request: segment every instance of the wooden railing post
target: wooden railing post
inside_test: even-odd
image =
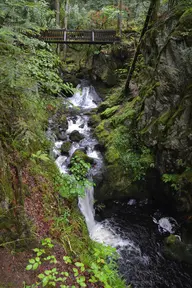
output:
[[[67,32],[65,28],[64,33],[64,42],[66,42],[67,38]]]
[[[96,32],[92,31],[92,42],[96,41],[95,40],[95,33]]]

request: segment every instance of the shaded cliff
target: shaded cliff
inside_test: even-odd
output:
[[[105,198],[125,195],[142,197],[149,195],[157,199],[161,198],[170,199],[179,210],[188,211],[192,210],[192,196],[191,192],[192,172],[191,166],[192,162],[192,128],[191,124],[192,106],[192,11],[190,7],[180,6],[162,13],[157,20],[146,33],[141,44],[141,54],[138,61],[133,81],[137,83],[139,92],[135,91],[124,100],[119,91],[110,92],[104,103],[99,107],[97,118],[94,116],[98,124],[94,130],[101,143],[105,146],[106,170],[103,183],[98,188],[98,197]],[[109,185],[107,190],[106,181]]]

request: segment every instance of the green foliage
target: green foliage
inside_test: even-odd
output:
[[[169,182],[171,183],[171,187],[175,189],[176,191],[179,190],[179,185],[180,187],[179,182],[179,176],[176,174],[163,174],[162,178],[163,182],[167,183]]]
[[[179,174],[164,174],[162,175],[162,179],[164,183],[169,183],[172,188],[176,191],[182,193],[180,192],[185,192],[187,183],[192,183],[192,170],[190,167],[186,167],[186,165],[182,159],[178,159],[177,164],[178,168],[183,170],[183,172]]]
[[[43,192],[51,191],[52,185],[50,171],[55,170],[53,162],[49,159],[48,152],[50,148],[50,144],[46,137],[46,131],[49,117],[57,108],[58,103],[61,103],[59,98],[53,97],[53,93],[57,95],[62,94],[67,89],[71,91],[71,88],[64,84],[58,73],[59,71],[59,59],[48,45],[38,39],[39,32],[49,26],[51,27],[54,20],[54,13],[48,9],[48,5],[46,1],[24,0],[19,1],[13,0],[8,1],[6,0],[0,2],[0,60],[1,64],[0,69],[0,139],[0,161],[2,165],[0,176],[0,181],[1,201],[6,201],[7,205],[3,212],[9,215],[13,223],[12,227],[14,232],[9,233],[3,231],[3,234],[9,235],[10,240],[26,236],[30,237],[30,223],[25,217],[25,212],[23,208],[25,192],[32,191],[32,181],[27,180],[32,176],[36,181],[39,175],[43,175],[42,180],[47,179],[46,183],[39,184],[37,181],[37,185],[41,186]],[[32,269],[36,268],[38,261],[31,263]],[[27,183],[22,185],[23,180]]]
[[[118,255],[115,248],[109,247],[111,246],[107,246],[99,245],[98,243],[94,249],[93,259],[91,264],[91,268],[90,272],[92,272],[93,276],[90,280],[90,282],[94,283],[97,279],[103,283],[105,288],[110,288],[114,287],[119,288],[124,287],[124,283],[119,277],[116,273],[117,273],[117,265],[116,261],[118,257]]]
[[[79,28],[79,29],[86,28],[90,27],[90,18],[87,17],[88,12],[86,8],[81,5],[74,3],[75,4],[71,6],[70,13],[70,18],[69,27],[70,29],[74,29]]]
[[[1,137],[5,142],[9,141],[13,148],[23,152],[37,152],[45,143],[45,126],[48,116],[46,108],[48,101],[47,93],[54,94],[58,94],[65,90],[71,90],[71,87],[63,83],[58,74],[59,59],[50,49],[46,44],[34,38],[39,31],[46,28],[52,18],[53,14],[49,9],[45,1],[18,1],[12,0],[1,3],[0,34],[0,59],[1,63],[0,72],[0,81],[1,85],[0,94],[0,108],[2,112],[0,118]]]
[[[85,162],[85,161],[78,157],[79,156],[73,156],[71,160],[71,166],[70,170],[71,172],[74,176],[77,181],[84,186],[86,186],[85,185],[87,174],[90,168],[90,164]]]
[[[93,10],[89,11],[90,23],[92,28],[101,29],[108,29],[112,27],[113,28],[115,27],[116,29],[116,20],[118,16],[119,12],[119,8],[111,5],[108,6],[103,6],[101,10]],[[122,10],[122,16],[123,14],[124,10],[123,12]]]
[[[64,222],[65,224],[69,224],[69,220],[70,216],[71,212],[70,214],[70,209],[67,207],[66,207],[61,216],[57,217],[54,218],[55,221],[57,226],[58,226],[61,221],[61,223]]]
[[[124,127],[120,126],[120,127],[116,129],[113,133],[111,140],[108,145],[109,146],[108,150],[108,154],[112,148],[116,150],[116,154],[118,155],[117,160],[118,158],[118,163],[123,166],[125,170],[129,175],[130,179],[133,181],[140,180],[144,179],[146,172],[149,167],[154,167],[154,163],[153,156],[151,153],[150,149],[144,146],[140,146],[137,144],[137,140],[134,135],[132,130],[132,133]]]
[[[44,273],[39,274],[38,277],[40,279],[41,283],[37,283],[39,284],[37,285],[42,284],[42,287],[46,287],[47,286],[52,287],[56,287],[56,283],[59,281],[64,281],[62,280],[66,278],[58,277],[57,278],[58,273],[56,268],[54,268],[50,270],[45,270]]]
[[[42,287],[54,287],[59,283],[61,287],[66,287],[67,281],[68,279],[73,277],[75,283],[80,285],[80,287],[87,287],[86,281],[92,283],[96,283],[100,282],[107,288],[121,288],[126,287],[124,283],[117,275],[117,270],[116,261],[118,257],[115,249],[108,246],[103,246],[100,244],[96,244],[92,254],[92,259],[91,263],[87,266],[83,263],[79,261],[74,261],[71,257],[67,255],[63,256],[64,263],[68,266],[66,271],[61,271],[52,266],[49,270],[41,267],[41,272],[38,276],[38,281],[31,286],[24,286],[27,287],[38,287],[42,285]],[[57,260],[55,256],[50,254],[54,246],[52,243],[50,238],[42,240],[43,249],[39,248],[35,248],[34,251],[39,256],[29,259],[29,263],[26,268],[26,270],[34,270],[38,268],[41,264],[43,265],[44,261],[48,261],[51,264],[57,264]],[[71,287],[77,287],[75,285]]]
[[[33,159],[35,163],[37,159],[47,162],[48,161],[50,161],[50,159],[47,154],[44,153],[40,150],[35,153],[37,154],[32,154],[31,157],[32,161]]]
[[[72,262],[71,258],[68,256],[64,256],[63,259],[66,264],[71,264]]]
[[[41,258],[37,257],[33,259],[29,259],[29,263],[26,268],[26,270],[36,270],[39,266],[41,263],[40,259]]]
[[[85,190],[84,192],[84,187],[80,186],[73,175],[63,174],[65,175],[56,175],[55,178],[55,186],[57,190],[61,196],[67,199],[72,199],[78,196],[84,196]]]
[[[87,174],[90,168],[90,164],[88,163],[87,163],[77,156],[74,156],[71,160],[71,165],[70,172],[72,173],[71,175],[67,174],[61,175],[63,174],[58,173],[55,177],[55,185],[57,190],[62,197],[69,199],[73,199],[78,196],[83,197],[85,194],[85,189],[90,186],[94,184],[87,180]]]

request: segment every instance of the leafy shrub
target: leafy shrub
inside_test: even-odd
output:
[[[118,153],[119,163],[119,164],[123,166],[131,178],[132,181],[140,180],[144,179],[147,169],[154,166],[154,162],[152,153],[151,153],[150,149],[144,146],[140,146],[137,144],[137,140],[134,135],[132,131],[132,133],[122,126],[118,128],[114,132],[110,146],[114,146]]]
[[[78,157],[74,156],[71,161],[71,165],[70,172],[72,173],[71,175],[67,174],[62,174],[58,173],[55,177],[55,182],[56,188],[60,195],[65,198],[69,199],[73,199],[78,196],[84,197],[85,193],[85,188],[94,185],[87,178],[87,174],[90,168],[90,164],[84,161]]]
[[[42,270],[44,268],[41,268],[41,272],[38,276],[38,281],[31,286],[25,286],[25,288],[39,287],[41,284],[43,288],[44,287],[56,287],[56,283],[60,283],[60,287],[67,287],[67,279],[74,278],[74,284],[76,283],[80,285],[80,287],[87,287],[86,282],[95,283],[101,283],[107,288],[121,288],[125,287],[124,282],[118,277],[117,272],[116,259],[117,261],[118,256],[115,249],[108,246],[104,246],[100,244],[96,244],[92,254],[92,259],[91,263],[87,266],[83,263],[79,261],[75,261],[69,256],[65,255],[63,258],[64,263],[68,266],[66,271],[59,271],[56,266],[57,262],[56,256],[52,255],[54,246],[50,238],[42,239],[42,248],[36,248],[32,250],[37,254],[34,258],[29,259],[29,264],[27,265],[26,270],[36,270],[46,262],[52,265],[50,269]],[[76,285],[71,286],[76,288]]]

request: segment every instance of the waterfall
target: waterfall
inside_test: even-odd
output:
[[[88,230],[90,235],[91,235],[92,231],[93,231],[96,224],[96,222],[94,218],[95,214],[93,203],[94,203],[94,188],[93,186],[91,187],[86,188],[85,195],[85,197],[79,197],[79,207],[81,211],[85,218]]]
[[[174,233],[178,228],[178,224],[173,218],[165,216],[159,212],[146,216],[145,212],[141,212],[141,207],[148,205],[148,201],[137,201],[131,198],[126,204],[126,200],[122,205],[118,201],[114,201],[115,208],[109,219],[106,219],[101,222],[95,221],[94,200],[94,186],[90,186],[85,189],[85,197],[79,197],[79,208],[85,219],[90,237],[94,241],[115,247],[120,256],[118,263],[121,274],[127,279],[127,283],[133,283],[135,288],[174,287],[183,287],[190,288],[192,278],[183,272],[181,274],[181,267],[166,261],[161,252],[161,243],[155,239],[158,232],[162,237],[168,233]],[[86,113],[97,107],[100,100],[94,88],[88,85],[80,85],[76,93],[70,98],[71,108],[78,107],[72,115],[67,117],[68,124],[68,128],[66,132],[66,140],[62,141],[55,141],[53,152],[55,156],[57,165],[62,173],[69,173],[68,167],[71,157],[75,150],[82,149],[90,157],[94,158],[94,165],[89,172],[89,180],[98,173],[101,173],[103,162],[101,153],[95,149],[95,145],[99,143],[92,135],[91,130],[88,124],[89,118]],[[82,134],[84,138],[78,142],[73,142],[70,149],[68,156],[61,155],[60,149],[63,143],[70,140],[69,135],[75,130]],[[52,138],[51,129],[48,129],[48,137]],[[176,286],[179,281],[184,284],[184,286]],[[119,213],[123,217],[118,218]],[[167,277],[167,267],[169,268]],[[171,285],[173,280],[175,284]]]
[[[76,86],[78,90],[69,100],[72,108],[77,106],[79,109],[75,116],[68,116],[67,119],[68,123],[67,136],[67,142],[69,139],[69,134],[75,130],[82,134],[85,138],[78,142],[73,142],[68,157],[66,156],[60,155],[60,151],[61,145],[66,141],[56,141],[55,146],[53,150],[54,155],[57,155],[56,163],[62,173],[68,173],[68,166],[71,157],[74,152],[78,149],[84,149],[89,157],[94,158],[94,167],[91,168],[89,174],[90,175],[89,180],[92,181],[92,176],[95,175],[101,171],[103,164],[103,159],[101,153],[94,148],[96,144],[98,144],[97,140],[92,136],[91,131],[88,125],[89,118],[86,114],[87,111],[91,111],[91,109],[96,108],[98,104],[102,101],[97,94],[93,86],[81,85]],[[118,235],[116,233],[108,222],[109,221],[98,222],[94,220],[95,215],[94,206],[94,186],[90,187],[87,187],[85,193],[85,197],[78,199],[79,208],[85,219],[91,240],[92,239],[95,241],[116,247],[129,245],[130,248],[135,246],[131,241],[124,240]]]

